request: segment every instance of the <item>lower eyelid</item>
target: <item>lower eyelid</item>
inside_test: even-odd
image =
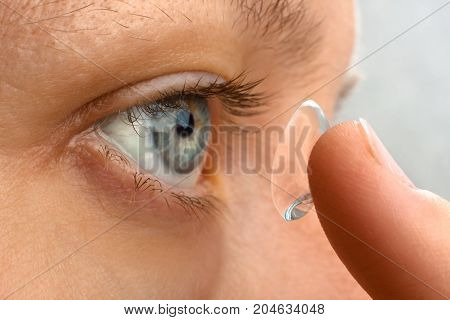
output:
[[[96,193],[102,194],[107,201],[112,201],[117,208],[123,208],[124,212],[128,212],[130,208],[136,208],[146,206],[142,211],[148,211],[149,216],[165,219],[172,219],[176,217],[175,221],[186,221],[194,217],[198,218],[213,213],[221,211],[226,206],[218,196],[202,190],[185,190],[174,187],[166,186],[153,177],[138,173],[132,166],[131,161],[104,141],[100,141],[94,131],[74,138],[78,141],[72,142],[68,152],[75,161],[75,166],[81,169],[86,177],[86,181],[92,186]]]

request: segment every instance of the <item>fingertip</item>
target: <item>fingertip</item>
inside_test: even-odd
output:
[[[432,205],[431,197],[426,197],[412,187],[410,182],[385,149],[373,131],[359,121],[349,121],[333,127],[323,134],[314,147],[309,159],[308,170],[309,183],[315,206],[321,224],[333,248],[351,273],[373,298],[442,298],[442,292],[446,292],[443,276],[437,275],[429,268],[430,262],[440,259],[440,263],[446,262],[445,257],[436,258],[436,252],[440,252],[448,239],[445,235],[445,226],[449,226],[449,222],[442,213],[436,213],[436,207],[443,207],[442,201],[438,201],[439,205]]]

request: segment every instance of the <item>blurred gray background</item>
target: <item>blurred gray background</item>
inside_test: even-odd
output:
[[[377,0],[375,1],[359,1],[359,23],[360,27],[356,61],[360,60],[443,5],[449,2],[447,6],[363,62],[354,69],[361,76],[359,82],[352,93],[342,104],[342,108],[337,115],[338,122],[350,119],[365,118],[371,124],[390,152],[417,187],[432,191],[450,200],[450,1],[437,0]]]

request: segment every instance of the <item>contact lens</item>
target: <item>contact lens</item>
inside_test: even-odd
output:
[[[311,99],[302,103],[294,113],[285,128],[279,143],[277,147],[272,165],[271,184],[273,202],[278,212],[282,215],[285,220],[290,221],[299,219],[308,213],[313,207],[313,202],[309,189],[307,167],[308,169],[308,160],[313,147],[321,135],[330,127],[329,123],[320,106]]]

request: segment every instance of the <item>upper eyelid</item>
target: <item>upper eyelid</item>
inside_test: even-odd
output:
[[[259,113],[254,109],[267,103],[272,95],[257,90],[258,86],[266,79],[264,78],[252,81],[246,81],[247,73],[243,72],[229,80],[225,80],[224,82],[218,82],[216,81],[207,86],[200,86],[197,84],[191,87],[183,87],[182,91],[170,90],[161,93],[162,98],[170,97],[178,95],[197,95],[204,98],[217,97],[224,105],[225,111],[227,111],[231,114],[238,116],[253,115]]]
[[[177,94],[195,94],[206,98],[217,97],[223,104],[225,111],[232,115],[239,116],[253,115],[258,113],[257,107],[266,105],[271,95],[258,90],[259,85],[265,80],[264,78],[256,80],[248,80],[248,73],[243,72],[228,80],[220,81],[217,80],[219,76],[210,81],[210,85],[203,85],[199,81],[193,85],[188,85],[184,83],[183,87],[178,89],[170,87],[164,90],[158,90],[153,94],[148,96],[138,90],[139,86],[144,86],[147,81],[143,81],[132,85],[128,85],[108,93],[102,95],[92,100],[73,112],[63,126],[70,127],[77,123],[87,128],[96,122],[114,113],[125,111],[139,104],[149,103],[168,96],[173,96]],[[132,96],[135,102],[127,105],[126,99]],[[190,72],[194,74],[197,72]]]

